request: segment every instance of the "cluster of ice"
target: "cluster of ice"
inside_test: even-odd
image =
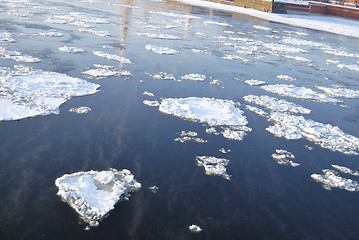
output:
[[[13,60],[17,62],[32,63],[37,63],[41,61],[41,59],[34,57],[33,57],[29,55],[25,55],[21,52],[17,51],[9,51],[2,47],[0,47],[0,54],[4,60],[5,59]]]
[[[204,23],[203,21],[204,25],[209,25],[207,24],[222,26],[228,27],[232,27],[233,25],[223,22],[209,21],[204,21]]]
[[[223,85],[223,81],[218,80],[216,79],[212,79],[214,80],[210,81],[210,85]]]
[[[86,114],[92,110],[90,107],[75,107],[77,108],[73,108],[69,109],[70,112],[74,112],[78,114]]]
[[[324,169],[322,170],[323,174],[313,174],[312,173],[311,178],[318,182],[322,183],[324,188],[327,190],[331,190],[332,187],[337,188],[344,189],[351,192],[355,192],[359,191],[359,184],[358,182],[354,180],[341,177],[336,171],[328,169]]]
[[[273,30],[270,28],[258,25],[253,25],[253,28],[260,30],[271,31]]]
[[[345,57],[351,57],[358,58],[359,56],[359,54],[354,54],[343,51],[338,50],[331,48],[324,48],[325,53],[336,56]]]
[[[246,83],[251,86],[255,86],[267,84],[265,83],[267,82],[258,80],[252,79],[248,80],[245,80],[245,84]]]
[[[157,192],[159,188],[156,186],[151,186],[148,188],[151,192],[156,193],[157,193]]]
[[[120,200],[127,199],[130,197],[129,193],[139,190],[141,188],[141,184],[136,180],[129,170],[125,169],[119,171],[115,169],[111,169],[108,171],[97,171],[79,172],[72,174],[66,174],[56,180],[55,183],[59,190],[57,194],[61,197],[63,201],[69,204],[80,216],[83,221],[91,227],[97,227],[100,221],[108,215],[110,211],[114,209],[115,204]]]
[[[171,74],[164,72],[160,72],[156,74],[147,74],[150,76],[154,78],[154,79],[163,80],[170,80],[177,81],[173,74]]]
[[[359,176],[359,171],[355,171],[347,167],[336,165],[332,165],[332,167],[338,171],[341,171],[339,172],[349,174],[355,176]]]
[[[281,149],[276,149],[276,153],[272,154],[273,159],[276,160],[277,163],[281,165],[289,165],[293,167],[296,167],[300,165],[300,164],[293,162],[292,160],[295,158],[293,154],[288,151]]]
[[[324,94],[321,94],[312,90],[308,88],[303,87],[299,87],[291,84],[290,85],[284,84],[274,84],[276,85],[271,85],[261,86],[262,89],[266,91],[285,96],[287,96],[295,98],[299,98],[304,100],[308,100],[325,103],[337,103],[341,102],[340,100],[330,97]]]
[[[317,86],[315,87],[333,96],[339,97],[352,98],[359,98],[359,90],[355,90],[349,89],[342,87],[331,87],[333,88],[321,86]]]
[[[203,81],[207,78],[206,75],[200,74],[190,73],[192,74],[187,74],[181,77],[181,79],[186,80],[199,81]]]
[[[23,66],[16,66],[15,71],[8,68],[0,68],[0,121],[16,120],[40,115],[59,114],[59,106],[72,97],[94,94],[100,86],[100,85],[92,83],[76,78],[70,77],[64,74],[53,72],[47,72]]]
[[[342,69],[348,69],[350,70],[359,72],[359,65],[355,64],[350,64],[352,65],[348,64],[338,64],[337,66]]]
[[[157,100],[149,101],[151,100],[144,100],[143,103],[148,106],[154,107],[158,107],[160,104]]]
[[[304,63],[308,63],[312,62],[312,61],[308,59],[303,57],[297,56],[283,55],[284,58],[296,60],[296,61]]]
[[[102,51],[93,51],[93,54],[96,56],[108,59],[109,60],[113,60],[117,61],[121,63],[128,64],[132,64],[132,61],[128,59],[114,54],[110,54]]]
[[[180,136],[180,137],[175,138],[174,141],[178,141],[182,143],[189,141],[194,141],[200,143],[205,143],[208,141],[201,138],[195,136],[199,135],[195,132],[191,131],[181,131]]]
[[[251,61],[247,59],[240,56],[235,55],[225,54],[223,58],[223,59],[230,60],[240,60],[244,62],[245,63],[247,63]]]
[[[189,231],[193,233],[198,233],[203,231],[201,227],[197,225],[192,224],[192,225],[189,226]]]
[[[198,49],[192,49],[192,52],[197,53],[211,54],[212,53],[208,50]]]
[[[231,152],[231,150],[229,149],[227,150],[223,148],[220,148],[219,151],[220,152],[224,154]]]
[[[254,103],[258,105],[266,107],[268,109],[275,111],[286,112],[295,113],[306,114],[310,114],[311,110],[287,101],[282,99],[279,99],[272,97],[264,95],[260,96],[250,95],[248,95],[243,97],[247,102]]]
[[[88,77],[93,78],[99,79],[113,76],[117,76],[130,77],[132,76],[131,72],[130,72],[126,70],[121,70],[116,68],[112,66],[98,64],[94,64],[94,67],[95,65],[96,69],[90,69],[83,72],[81,73]]]
[[[111,21],[107,18],[96,17],[92,15],[87,14],[80,12],[71,12],[65,15],[57,15],[50,17],[46,20],[44,21],[47,22],[57,24],[65,24],[87,28],[94,27],[93,24],[107,24]]]
[[[49,30],[51,31],[41,32],[37,32],[36,35],[44,36],[55,37],[62,37],[63,35],[63,34],[55,30]]]
[[[290,37],[286,37],[281,41],[287,44],[290,44],[298,46],[307,46],[316,47],[320,48],[327,47],[327,45],[320,43],[312,41],[301,39]]]
[[[149,97],[154,97],[154,94],[150,92],[146,91],[145,92],[144,90],[143,95],[151,96]]]
[[[151,11],[148,13],[160,15],[172,18],[176,18],[191,19],[200,19],[200,17],[192,15],[185,14],[181,14],[172,12],[160,11]]]
[[[278,137],[284,137],[289,140],[295,139],[299,139],[304,137],[308,140],[317,144],[324,148],[328,149],[332,151],[336,151],[340,152],[344,154],[353,155],[359,155],[359,138],[345,133],[340,129],[336,126],[333,126],[329,124],[324,124],[310,119],[306,119],[302,116],[289,115],[289,114],[277,112],[272,112],[270,115],[270,119],[275,122],[275,126],[270,126],[266,129],[273,134]]]
[[[0,32],[0,42],[15,42],[15,41],[12,37],[11,33],[5,32]]]
[[[268,113],[261,109],[253,106],[247,105],[246,104],[246,108],[251,111],[261,116],[265,116],[269,114]]]
[[[277,75],[276,77],[281,80],[290,81],[295,81],[296,79],[288,75]]]
[[[278,52],[295,53],[306,53],[307,51],[300,48],[290,46],[276,43],[264,43],[263,46],[268,48],[274,51]]]
[[[205,132],[209,134],[219,135],[221,133],[217,132],[217,131],[215,127],[210,127],[206,129]]]
[[[197,165],[199,166],[203,166],[207,175],[212,175],[221,176],[229,181],[231,176],[226,173],[226,166],[229,162],[229,160],[227,159],[222,158],[218,158],[211,156],[198,156],[196,157]]]
[[[145,46],[145,49],[149,51],[152,51],[156,53],[161,54],[172,55],[178,52],[177,50],[166,47],[164,47],[156,46],[152,45],[149,44]]]
[[[59,51],[67,53],[81,53],[85,51],[82,48],[74,47],[62,46],[64,47],[59,47]]]
[[[92,29],[84,28],[79,29],[77,30],[81,32],[89,33],[102,37],[108,37],[112,34],[108,31],[104,31],[106,30],[97,31]]]
[[[135,35],[148,37],[149,38],[161,39],[172,40],[181,40],[181,37],[180,37],[173,35],[169,34],[165,34],[159,33],[160,34],[152,33],[135,33]]]

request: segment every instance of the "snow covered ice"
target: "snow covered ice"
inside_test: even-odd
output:
[[[190,232],[194,233],[198,233],[203,231],[202,228],[197,225],[192,224],[192,225],[189,226],[189,228]]]
[[[74,47],[62,46],[64,47],[59,47],[59,51],[67,53],[81,53],[85,51],[82,48]]]
[[[0,56],[5,59],[13,60],[17,62],[30,63],[37,63],[41,61],[41,59],[36,57],[31,57],[33,56],[23,54],[22,52],[16,51],[9,51],[2,47],[0,47]]]
[[[159,54],[170,55],[172,55],[178,52],[177,50],[166,47],[162,47],[149,44],[145,46],[145,49],[149,51],[152,51]]]
[[[94,55],[99,57],[106,58],[109,60],[113,60],[117,61],[121,63],[130,64],[132,64],[132,61],[126,58],[113,54],[109,54],[105,52],[101,51],[93,51],[93,53]]]
[[[90,107],[78,107],[76,108],[72,108],[68,111],[73,112],[74,112],[78,114],[86,114],[92,110]]]
[[[2,68],[0,78],[0,91],[1,95],[0,100],[0,120],[4,121],[21,119],[40,115],[59,114],[59,106],[68,100],[73,97],[88,95],[96,92],[100,85],[92,83],[76,78],[70,77],[64,74],[53,72],[48,72],[34,69],[23,66],[17,66],[15,71],[8,68]]]
[[[130,71],[122,70],[116,68],[108,65],[94,64],[95,69],[90,69],[83,72],[81,73],[84,75],[89,78],[93,78],[100,79],[108,77],[115,76],[131,77],[132,75]]]
[[[321,90],[330,95],[338,97],[353,98],[359,98],[359,90],[354,90],[342,87],[330,87],[320,86],[316,86],[316,88]]]
[[[100,221],[107,216],[110,211],[114,209],[115,205],[119,200],[128,199],[130,192],[138,191],[141,187],[141,185],[134,177],[129,170],[125,169],[119,171],[115,169],[111,169],[108,171],[97,171],[79,172],[71,174],[66,174],[56,180],[55,183],[59,190],[57,194],[61,197],[63,201],[69,204],[80,216],[83,221],[91,227],[97,227]]]
[[[183,143],[188,141],[192,141],[200,143],[205,143],[208,141],[201,138],[197,137],[198,134],[196,132],[190,131],[181,131],[181,134],[180,132],[179,137],[175,138],[174,141]]]
[[[292,160],[295,158],[293,154],[286,150],[280,149],[276,149],[276,153],[272,154],[272,157],[278,164],[283,165],[289,165],[293,167],[296,167],[300,165],[300,164],[293,162]]]
[[[314,180],[323,184],[323,187],[327,190],[331,190],[331,188],[337,188],[346,190],[352,192],[358,192],[359,190],[359,184],[358,182],[354,180],[341,177],[336,171],[328,169],[324,169],[323,171],[322,169],[323,174],[312,174],[311,177]]]
[[[198,156],[196,157],[197,165],[199,166],[203,166],[207,175],[210,175],[221,176],[229,181],[231,176],[226,173],[226,166],[229,162],[229,160],[227,159],[222,158],[218,158],[211,156]]]

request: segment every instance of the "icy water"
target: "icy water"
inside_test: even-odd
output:
[[[0,239],[357,239],[359,232],[358,177],[359,111],[358,93],[359,43],[357,39],[268,22],[241,15],[185,5],[170,1],[24,1],[0,0],[0,66],[11,68],[20,64],[49,72],[58,73],[101,85],[96,94],[69,98],[61,105],[59,114],[49,114],[19,120],[0,122]],[[102,171],[110,168],[130,170],[142,185],[142,189],[132,194],[129,201],[119,202],[99,226],[86,231],[76,212],[57,195],[55,180],[65,174],[91,170]],[[198,116],[186,115],[193,106],[175,105],[169,98],[196,97],[194,102],[209,98],[230,100],[227,114],[230,118],[234,107],[244,112],[235,116],[243,122],[237,126],[230,125],[226,132],[222,125],[212,124]],[[226,176],[207,175],[204,166],[197,166],[197,156],[210,156],[227,159]],[[323,168],[338,172],[333,179],[342,187],[328,186],[314,180],[311,174],[322,174]],[[249,95],[265,95],[293,103],[278,107],[276,100],[247,101],[243,98]],[[176,115],[167,109],[166,115],[161,108],[144,105],[143,100],[167,102],[170,107],[178,107]],[[1,98],[10,98],[15,91],[28,91],[15,85],[5,87],[1,79]],[[200,110],[206,116],[227,116],[212,109]],[[69,109],[88,106],[92,110],[82,115]],[[229,139],[226,133],[237,130],[242,136],[238,140]],[[323,87],[349,94],[324,95]],[[199,233],[191,233],[188,228],[193,223],[204,229]],[[340,171],[331,165],[338,165],[352,169],[352,175]],[[255,106],[265,112],[263,117],[248,109]],[[306,89],[289,94],[288,85]],[[205,131],[212,126],[217,130],[218,136]],[[303,94],[310,89],[318,94],[309,96]],[[189,137],[188,141],[174,141],[180,137]],[[149,190],[151,186],[158,186],[156,194]],[[261,81],[261,85],[255,85],[251,79]]]

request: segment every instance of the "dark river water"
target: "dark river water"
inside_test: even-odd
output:
[[[318,46],[288,44],[282,41],[287,38],[301,39],[326,45],[349,54],[359,54],[358,39],[259,20],[251,17],[190,6],[170,1],[42,1],[24,2],[17,6],[0,0],[0,32],[10,32],[16,43],[0,43],[0,47],[41,58],[40,63],[21,63],[42,70],[58,72],[100,84],[100,91],[93,95],[73,98],[60,106],[60,113],[14,121],[0,121],[0,239],[97,239],[139,239],[143,240],[196,239],[359,239],[359,193],[334,188],[329,192],[311,178],[311,174],[319,173],[335,164],[356,170],[359,166],[358,156],[333,152],[305,139],[291,141],[273,136],[266,128],[273,124],[265,118],[246,109],[243,97],[250,94],[272,96],[296,103],[312,110],[306,118],[338,127],[348,134],[359,137],[359,100],[340,98],[347,107],[279,96],[246,84],[243,80],[254,79],[265,81],[269,84],[292,84],[309,88],[321,92],[315,86],[343,85],[354,90],[359,90],[358,71],[339,68],[327,59],[350,65],[358,65],[359,57],[330,55]],[[58,189],[53,182],[64,174],[93,170],[107,170],[111,168],[130,170],[142,185],[142,189],[132,194],[129,201],[119,202],[97,228],[86,231],[76,212],[56,195]],[[195,96],[232,100],[240,103],[252,131],[247,133],[242,141],[229,140],[220,135],[210,135],[205,132],[207,125],[164,114],[154,107],[145,106],[142,101]],[[45,22],[50,16],[65,15],[71,12],[82,12],[94,17],[109,18],[109,24],[94,24],[96,30],[108,30],[112,36],[104,37],[80,31],[78,26]],[[202,167],[197,166],[195,158],[200,155],[222,157],[230,160],[226,170],[232,177],[229,181],[219,176],[207,176]],[[100,79],[88,79],[82,73],[94,64],[104,64],[131,71],[132,77],[111,77]],[[207,75],[207,80],[200,82],[187,80],[177,81],[153,79],[150,75],[160,72],[172,73],[177,79],[186,74],[195,73]],[[276,149],[285,149],[294,154],[298,167],[279,165],[271,156]],[[203,144],[192,141],[182,143],[173,141],[181,131],[194,131],[209,142]],[[132,59],[133,64],[123,64],[93,55],[91,51],[102,51]],[[308,51],[297,53],[284,50],[274,53],[262,43],[285,44]],[[146,44],[172,48],[179,51],[173,55],[161,55],[145,49]],[[177,35],[181,40],[156,39],[140,36],[135,33],[158,33]],[[86,52],[77,54],[59,52],[58,48],[65,45],[83,48]],[[239,54],[235,48],[223,42],[236,44],[246,47],[255,46],[251,54]],[[93,110],[83,115],[69,112],[70,107],[88,106]],[[34,33],[51,30],[63,33],[62,37],[39,36]],[[0,67],[11,67],[20,63],[0,58]],[[187,229],[190,224],[198,224],[204,231],[194,234]],[[225,54],[241,56],[249,61],[222,59]],[[283,57],[285,55],[304,57],[312,61],[307,63]],[[28,11],[33,14],[21,17],[9,14],[9,11]],[[289,82],[276,78],[281,74],[294,77],[297,81]],[[225,155],[217,150],[223,147],[232,151]],[[147,188],[154,185],[160,188],[156,194]],[[222,85],[210,85],[213,79],[222,81]],[[358,177],[342,174],[344,177],[359,181]],[[144,91],[153,92],[155,97],[143,95]],[[239,41],[230,40],[229,37],[246,38]],[[145,24],[159,27],[149,30]],[[193,49],[209,51],[196,53]]]

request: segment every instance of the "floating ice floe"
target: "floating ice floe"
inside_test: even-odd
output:
[[[282,99],[279,99],[272,97],[264,95],[260,96],[250,95],[248,95],[243,97],[247,102],[254,103],[265,107],[268,109],[275,111],[286,112],[304,114],[310,114],[311,110],[287,101]]]
[[[353,155],[359,155],[359,138],[345,133],[340,129],[336,126],[333,126],[329,124],[324,124],[310,119],[306,119],[302,116],[289,115],[289,114],[277,112],[272,112],[270,115],[270,119],[275,122],[275,126],[269,126],[266,130],[270,132],[274,135],[278,137],[284,137],[289,140],[299,139],[304,137],[308,140],[324,148],[328,149],[332,151],[336,151],[340,152],[344,154]]]
[[[44,36],[53,37],[62,37],[63,35],[62,33],[58,32],[55,30],[49,30],[51,31],[43,32],[37,32],[36,35]]]
[[[97,171],[79,172],[72,174],[66,174],[56,180],[55,183],[59,190],[57,194],[61,197],[63,201],[69,204],[80,216],[83,221],[91,227],[97,227],[100,221],[105,218],[114,207],[117,202],[121,200],[128,200],[130,193],[138,190],[141,188],[141,184],[136,180],[129,170],[125,169],[118,171],[115,169],[111,169],[108,171]]]
[[[159,54],[172,55],[178,52],[177,50],[166,47],[164,47],[156,46],[152,45],[149,44],[145,46],[145,49],[149,51],[152,51]]]
[[[198,49],[192,49],[192,52],[197,53],[211,54],[212,53],[208,50]]]
[[[267,84],[265,83],[267,82],[258,80],[252,79],[248,80],[245,80],[245,84],[246,83],[251,86],[255,86]]]
[[[322,47],[328,47],[327,45],[320,43],[319,43],[312,41],[301,39],[299,39],[291,37],[287,37],[283,39],[282,38],[282,42],[285,42],[283,43],[299,46],[308,46],[321,48]]]
[[[181,77],[181,79],[186,80],[199,81],[203,81],[207,78],[206,75],[198,74],[190,73],[192,74],[187,74]]]
[[[0,47],[0,55],[1,55],[3,59],[13,60],[17,62],[30,63],[37,63],[41,61],[41,59],[39,58],[33,57],[29,55],[25,55],[21,52],[17,51],[11,51],[7,50],[4,48]]]
[[[344,178],[338,175],[336,171],[328,169],[324,169],[322,170],[323,174],[312,174],[311,177],[314,180],[323,184],[323,187],[327,190],[331,190],[331,188],[335,188],[344,189],[351,192],[355,192],[359,191],[359,184],[357,181],[350,179]]]
[[[229,149],[227,150],[223,148],[220,148],[219,151],[220,152],[224,154],[231,152],[231,150]]]
[[[273,29],[270,28],[258,25],[253,25],[253,28],[260,30],[270,31]]]
[[[135,35],[148,37],[149,38],[161,39],[172,40],[181,40],[181,37],[179,37],[174,35],[168,34],[164,34],[148,33],[135,33]]]
[[[98,64],[94,64],[94,67],[95,65],[96,69],[90,69],[81,73],[85,75],[86,76],[91,78],[95,78],[99,79],[113,76],[117,76],[130,77],[132,76],[131,72],[125,70],[121,70],[116,68],[112,66]]]
[[[202,228],[197,225],[190,225],[189,227],[189,231],[193,233],[198,233],[203,231]]]
[[[292,160],[295,158],[293,154],[288,151],[281,149],[276,149],[276,153],[272,154],[272,157],[278,164],[283,165],[289,165],[293,167],[296,167],[300,165],[300,164],[293,162]]]
[[[324,48],[325,53],[336,56],[345,57],[353,57],[355,58],[359,57],[359,54],[354,54],[343,51],[338,50],[330,48]]]
[[[230,60],[240,60],[244,62],[245,63],[247,63],[251,61],[240,56],[234,55],[225,54],[225,57],[224,55],[223,59]]]
[[[233,25],[223,22],[207,21],[202,22],[205,24],[203,25],[209,25],[207,24],[222,26],[226,26],[230,27],[233,26]]]
[[[158,107],[160,104],[157,100],[149,101],[151,100],[145,100],[142,102],[146,105],[154,107]]]
[[[205,143],[208,141],[201,138],[195,136],[199,135],[195,132],[191,131],[181,131],[180,136],[180,137],[175,138],[174,141],[178,141],[182,143],[189,141],[194,141],[200,143]]]
[[[207,124],[210,126],[220,126],[223,130],[222,135],[229,139],[238,140],[242,140],[246,133],[251,131],[251,128],[247,127],[246,126],[248,122],[242,111],[238,108],[240,104],[230,100],[226,100],[210,98],[204,98],[190,97],[188,98],[166,98],[162,100],[159,106],[159,111],[168,114],[176,116],[184,119]]]
[[[328,64],[337,64],[335,65],[339,64],[339,61],[335,60],[334,60],[327,59],[326,62]]]
[[[22,18],[31,17],[34,15],[31,11],[27,10],[12,9],[12,10],[7,11],[7,14],[10,15]]]
[[[219,80],[215,79],[211,81],[210,80],[210,85],[223,85],[223,82]]]
[[[221,176],[229,181],[231,176],[226,173],[226,166],[229,162],[229,160],[222,158],[218,158],[211,156],[198,156],[196,157],[197,165],[199,166],[203,166],[207,175],[212,175]]]
[[[12,70],[7,68],[1,68],[0,75],[0,120],[2,121],[17,120],[41,115],[58,114],[59,112],[59,106],[68,100],[73,97],[88,95],[95,93],[100,86],[100,85],[92,83],[76,78],[70,77],[64,74],[53,72],[47,72],[23,66],[16,66],[16,70]]]
[[[353,98],[359,98],[359,90],[355,90],[349,89],[342,87],[331,87],[333,88],[321,86],[317,86],[315,87],[325,92],[330,95],[338,97]]]
[[[79,29],[77,30],[81,32],[89,33],[102,37],[107,37],[111,36],[111,33],[108,31],[103,31],[105,30],[98,31],[90,29],[84,28]]]
[[[93,51],[93,54],[96,56],[108,59],[109,60],[113,60],[117,61],[121,63],[130,64],[132,64],[132,61],[126,58],[113,54],[109,54],[105,52],[101,51]]]
[[[274,51],[280,52],[295,53],[307,53],[307,51],[303,49],[286,45],[275,43],[264,43],[263,46],[268,48]]]
[[[359,72],[359,65],[355,64],[350,65],[348,64],[339,64],[336,66],[342,69],[348,69],[350,70]]]
[[[287,96],[295,98],[303,99],[304,100],[308,100],[325,103],[338,103],[343,102],[339,100],[328,96],[324,94],[321,94],[312,90],[308,88],[295,86],[291,84],[290,85],[284,84],[274,84],[276,85],[271,85],[261,86],[262,89],[266,91],[274,93],[280,95]]]
[[[341,171],[339,172],[349,174],[355,176],[359,176],[359,171],[355,171],[347,167],[336,165],[332,165],[332,167],[338,171]]]
[[[177,81],[173,74],[171,74],[164,72],[160,72],[156,74],[151,75],[153,74],[147,74],[150,76],[154,78],[154,79],[163,80],[170,80]]]
[[[160,11],[151,11],[148,13],[155,14],[165,16],[173,18],[177,18],[190,19],[200,19],[200,17],[192,15],[184,14],[180,14],[172,12]]]
[[[151,96],[149,97],[154,97],[154,94],[150,92],[146,91],[145,92],[144,90],[143,95]]]
[[[156,186],[151,186],[148,188],[151,192],[156,193],[157,193],[157,192],[159,188]]]
[[[217,132],[216,128],[212,127],[208,128],[204,131],[209,134],[219,135],[221,133]]]
[[[251,111],[261,116],[265,116],[269,114],[268,113],[261,109],[253,106],[247,105],[246,104],[246,108]]]
[[[64,47],[59,47],[59,51],[67,53],[81,53],[85,51],[82,48],[74,47],[62,46]]]
[[[90,27],[94,27],[94,26],[90,24],[109,24],[111,21],[107,18],[96,17],[92,15],[87,14],[80,12],[71,12],[65,15],[56,15],[48,18],[45,22],[53,23],[58,24],[66,24],[76,26],[89,28]]]
[[[10,42],[12,43],[16,41],[12,38],[12,37],[11,33],[5,32],[0,32],[0,42]]]
[[[312,61],[306,58],[297,56],[283,55],[284,58],[291,59],[295,60],[299,62],[308,63],[312,62]]]
[[[69,109],[70,112],[74,112],[78,114],[86,114],[92,110],[90,107],[75,107],[77,108],[73,108]]]
[[[296,79],[288,75],[277,75],[276,77],[281,80],[290,81],[295,81]]]

